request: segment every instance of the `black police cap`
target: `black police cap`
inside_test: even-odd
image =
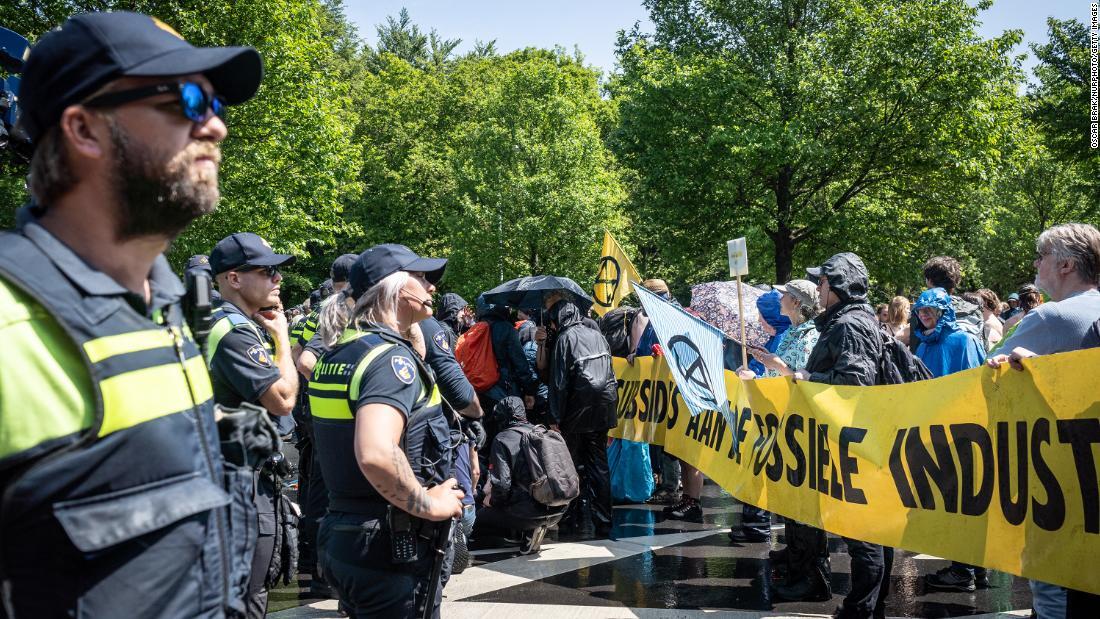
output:
[[[216,92],[230,104],[242,103],[252,97],[258,89],[263,75],[263,65],[258,52],[250,47],[195,47],[188,43],[172,28],[155,18],[137,13],[121,12],[89,13],[73,16],[58,29],[45,34],[31,50],[20,83],[19,104],[22,109],[21,125],[34,143],[49,128],[57,123],[66,107],[79,103],[109,82],[121,77],[144,77],[204,74],[211,82]]]
[[[440,281],[447,263],[447,259],[425,258],[419,256],[404,245],[396,244],[381,244],[373,247],[360,254],[349,273],[350,294],[356,299],[386,277],[398,271],[423,272],[427,280],[434,284]]]
[[[190,257],[183,272],[188,273],[194,271],[203,271],[211,275],[213,274],[209,259],[207,255],[200,254]]]
[[[332,282],[347,282],[351,268],[354,264],[358,256],[357,254],[350,253],[339,256],[332,264],[330,274]]]
[[[244,266],[280,266],[292,264],[295,260],[294,256],[275,253],[268,242],[255,233],[235,233],[226,237],[217,243],[210,255],[209,260],[215,275]]]

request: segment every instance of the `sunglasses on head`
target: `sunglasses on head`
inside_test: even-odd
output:
[[[272,278],[281,272],[277,266],[250,266],[236,269],[237,273],[253,272],[262,272],[267,278]]]
[[[183,82],[170,82],[132,89],[106,93],[91,99],[82,104],[88,107],[114,107],[142,99],[164,94],[174,93],[178,95],[178,104],[183,115],[193,122],[198,123],[205,121],[210,110],[220,118],[224,119],[227,105],[224,99],[218,95],[209,94],[196,82],[185,81]]]

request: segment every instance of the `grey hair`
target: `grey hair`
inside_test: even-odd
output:
[[[799,307],[799,314],[801,318],[801,324],[812,320],[820,313],[820,309],[816,304],[812,305],[803,304],[800,300]]]
[[[1068,223],[1051,227],[1041,233],[1036,244],[1037,249],[1041,254],[1045,249],[1059,261],[1066,260],[1073,262],[1075,270],[1081,279],[1091,284],[1100,284],[1100,231],[1091,225],[1080,223]]]
[[[318,331],[326,347],[334,346],[345,329],[351,326],[358,328],[368,323],[390,325],[395,324],[400,292],[408,281],[409,275],[406,271],[398,271],[389,275],[363,293],[352,306],[349,288],[331,296],[322,302],[318,323]]]

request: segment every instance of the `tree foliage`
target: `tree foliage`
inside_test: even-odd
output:
[[[701,256],[700,247],[720,248],[726,238],[748,234],[761,278],[785,280],[795,267],[818,260],[825,249],[863,236],[834,237],[837,220],[858,221],[868,214],[896,215],[898,206],[916,210],[925,226],[949,222],[937,220],[993,167],[1009,136],[1004,120],[1014,106],[1018,72],[1006,53],[1020,38],[1015,31],[989,41],[976,36],[977,11],[963,0],[646,0],[656,32],[624,34],[618,45],[623,72],[611,85],[622,119],[612,141],[624,164],[638,176],[631,200],[645,226],[635,235],[660,241],[653,250],[669,273],[692,281],[721,274],[721,252]],[[874,249],[890,251],[882,238]]]

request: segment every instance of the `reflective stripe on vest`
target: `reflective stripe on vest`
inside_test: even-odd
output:
[[[362,377],[372,361],[395,345],[391,343],[386,343],[378,346],[368,352],[357,365],[352,375],[350,383],[318,383],[310,381],[309,386],[310,408],[312,416],[321,418],[350,420],[354,419],[350,394],[358,394]]]
[[[196,404],[212,398],[212,386],[202,358],[196,355],[185,360],[182,371],[178,361],[135,369],[105,378],[100,383],[103,405],[103,419],[99,433],[99,437],[163,416],[191,409]],[[84,343],[85,352],[92,364],[99,364],[124,355],[164,348],[173,353],[177,342],[182,340],[183,334],[179,328],[151,329],[98,338]]]
[[[274,357],[274,351],[268,340],[254,323],[242,315],[235,312],[227,312],[219,309],[215,314],[215,318],[210,330],[206,345],[205,355],[206,365],[210,367],[214,355],[222,339],[231,331],[238,326],[247,326],[263,344],[270,356]]]

